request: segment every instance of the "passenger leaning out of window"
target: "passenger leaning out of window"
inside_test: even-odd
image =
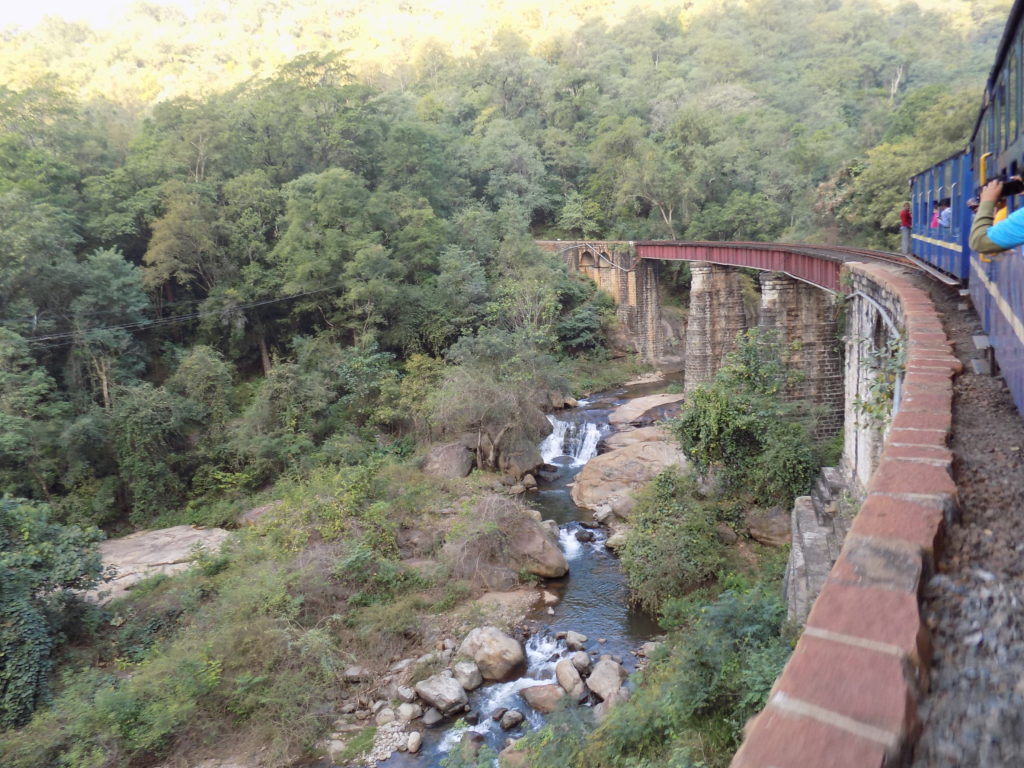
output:
[[[980,253],[993,253],[1010,249],[1024,244],[1024,207],[1018,209],[1000,221],[994,222],[997,208],[1001,201],[1005,207],[1003,180],[996,179],[989,182],[982,190],[968,243],[971,249]],[[1010,183],[1016,182],[1015,187],[1020,186],[1020,180],[1015,177]]]

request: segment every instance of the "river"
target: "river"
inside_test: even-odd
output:
[[[523,688],[545,682],[553,682],[555,663],[569,654],[564,642],[556,638],[556,632],[575,631],[588,636],[587,650],[616,657],[630,673],[636,669],[636,658],[631,652],[660,632],[652,617],[630,606],[625,579],[617,560],[604,545],[607,533],[601,529],[588,529],[595,537],[593,542],[580,542],[576,536],[592,519],[591,513],[572,504],[569,486],[585,463],[596,454],[600,439],[612,431],[607,418],[613,410],[627,400],[664,390],[665,382],[602,393],[580,402],[579,406],[548,417],[554,430],[540,447],[545,462],[558,467],[557,475],[540,481],[540,488],[524,497],[527,503],[560,525],[559,543],[571,567],[568,577],[548,581],[545,588],[560,598],[550,614],[545,606],[526,618],[535,631],[525,644],[528,666],[524,676],[514,681],[483,686],[470,694],[470,704],[481,720],[469,729],[481,733],[492,750],[501,751],[507,738],[521,737],[526,729],[535,730],[543,724],[543,716],[533,711],[517,693]],[[391,768],[438,768],[450,750],[458,744],[465,729],[454,729],[448,724],[424,733],[424,744],[418,756],[397,753],[379,765]],[[505,732],[488,715],[499,707],[518,709],[528,717],[521,727]]]

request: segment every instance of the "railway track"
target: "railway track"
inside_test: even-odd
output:
[[[689,241],[637,241],[635,245],[650,245],[695,247],[704,246],[750,250],[777,251],[784,251],[837,262],[858,261],[880,261],[918,270],[947,285],[955,286],[961,284],[958,279],[914,257],[895,253],[851,247],[785,243],[747,242],[738,241],[701,243]]]

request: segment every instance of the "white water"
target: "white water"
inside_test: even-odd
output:
[[[540,445],[540,452],[544,462],[550,464],[562,457],[571,457],[573,466],[582,466],[591,458],[597,455],[597,447],[602,435],[600,427],[596,423],[585,421],[563,421],[549,414],[547,418],[552,425],[553,431]]]
[[[562,526],[559,530],[559,536],[558,543],[567,561],[571,562],[579,557],[583,548],[581,542],[576,539],[574,531],[570,530]]]
[[[467,730],[483,734],[500,730],[500,726],[489,715],[498,708],[516,708],[525,715],[532,729],[539,728],[543,721],[543,716],[522,703],[517,696],[520,690],[536,685],[547,684],[554,682],[554,670],[557,660],[550,660],[557,654],[560,658],[568,652],[564,642],[549,636],[534,635],[528,639],[524,646],[527,664],[526,673],[521,677],[509,682],[490,685],[484,691],[484,695],[474,702],[474,708],[479,712],[481,720],[477,725],[449,729],[438,745],[439,752],[447,752],[458,744]]]

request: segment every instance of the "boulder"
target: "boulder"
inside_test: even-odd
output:
[[[520,643],[496,627],[488,626],[474,629],[467,636],[460,647],[459,654],[474,659],[483,678],[487,680],[505,680],[514,675],[525,663],[525,654]]]
[[[460,441],[445,444],[435,445],[430,448],[423,469],[424,473],[432,476],[446,478],[459,478],[466,477],[472,469],[475,463],[475,455]]]
[[[379,726],[394,722],[398,716],[393,709],[385,707],[378,711],[375,717],[375,723]],[[406,706],[413,706],[411,705],[403,705]]]
[[[528,763],[529,753],[516,747],[513,743],[503,749],[498,756],[499,768],[528,768]]]
[[[579,651],[584,650],[588,637],[578,632],[570,631],[566,633],[565,642],[568,649],[572,651]]]
[[[416,684],[415,689],[417,693],[423,700],[444,714],[450,714],[464,707],[468,702],[465,690],[451,674],[446,671],[432,676]]]
[[[422,745],[422,735],[417,731],[413,731],[408,736],[406,748],[408,752],[414,754],[418,752]]]
[[[415,701],[416,695],[414,690],[408,686],[398,686],[396,689],[396,698],[405,703],[411,703]]]
[[[643,425],[651,423],[655,418],[667,416],[666,407],[680,402],[686,397],[682,394],[663,393],[632,399],[615,409],[609,416],[609,423],[615,426],[621,426],[629,424],[639,424]]]
[[[738,540],[738,536],[731,526],[723,522],[719,522],[716,526],[716,535],[720,542],[726,545],[734,544]]]
[[[592,664],[590,656],[584,651],[579,651],[572,654],[570,658],[571,661],[576,670],[582,675],[588,675],[592,668]]]
[[[625,528],[620,530],[608,537],[605,542],[605,547],[613,551],[614,551],[620,548],[625,544],[627,532]]]
[[[502,451],[499,460],[499,469],[518,478],[533,472],[544,463],[538,448],[532,445],[527,445],[516,450]]]
[[[137,532],[124,537],[109,539],[100,543],[98,547],[104,568],[113,571],[115,577],[85,594],[88,599],[105,602],[123,597],[138,582],[148,577],[160,574],[169,575],[185,571],[196,563],[196,549],[202,549],[209,553],[217,553],[229,535],[228,531],[218,528],[199,529],[187,524],[169,528]]]
[[[420,705],[413,703],[404,703],[398,706],[396,714],[399,719],[404,722],[409,722],[423,716],[423,709]]]
[[[433,727],[439,724],[443,721],[444,717],[436,708],[432,707],[427,709],[423,716],[422,721],[426,727]]]
[[[563,659],[556,664],[555,672],[558,683],[572,699],[577,700],[586,693],[586,688],[579,671],[576,667],[573,660],[569,659]]]
[[[506,583],[510,571],[513,576],[524,571],[542,578],[558,578],[568,573],[568,563],[557,542],[557,534],[552,534],[545,522],[537,521],[520,502],[497,495],[487,495],[475,506],[470,517],[471,523],[463,537],[449,542],[445,547],[446,558],[452,563],[455,577],[473,580],[491,589],[507,589],[512,586]]]
[[[593,708],[594,718],[596,723],[600,723],[611,709],[621,702],[628,700],[628,691],[624,688],[620,687],[601,702]]]
[[[519,726],[525,719],[525,715],[520,711],[516,709],[509,709],[504,712],[499,721],[500,727],[504,730],[510,730]]]
[[[638,650],[638,655],[642,657],[649,658],[659,651],[659,649],[663,647],[664,643],[657,641],[648,641],[641,645],[641,646]]]
[[[523,476],[522,481],[522,485],[528,490],[533,490],[539,487],[535,478],[532,474],[527,473]]]
[[[465,690],[469,691],[474,690],[483,684],[483,679],[479,669],[475,662],[469,661],[462,661],[453,665],[452,669],[452,673],[455,678]]]
[[[460,757],[467,763],[471,765],[475,765],[480,752],[485,742],[485,737],[480,733],[473,731],[465,731],[462,736],[459,747]]]
[[[684,455],[674,444],[667,442],[641,442],[599,455],[590,460],[578,474],[572,489],[572,499],[579,506],[596,511],[606,506],[619,517],[627,519],[634,506],[633,491],[643,486],[664,470],[671,467],[685,468],[688,463]]]
[[[587,680],[587,685],[594,694],[604,701],[617,692],[628,675],[622,666],[608,658],[603,658],[595,666]]]
[[[508,708],[504,707],[499,707],[491,712],[490,716],[492,720],[496,721],[500,721],[501,719],[508,710]]]
[[[369,681],[372,676],[369,670],[364,667],[356,665],[353,665],[346,668],[342,674],[346,682],[356,683]]]
[[[791,514],[778,505],[769,509],[762,509],[756,508],[746,512],[745,521],[751,537],[763,544],[779,547],[789,544],[791,539]]]
[[[535,711],[545,714],[549,714],[555,710],[567,692],[560,685],[550,684],[544,684],[521,689],[519,693]]]

